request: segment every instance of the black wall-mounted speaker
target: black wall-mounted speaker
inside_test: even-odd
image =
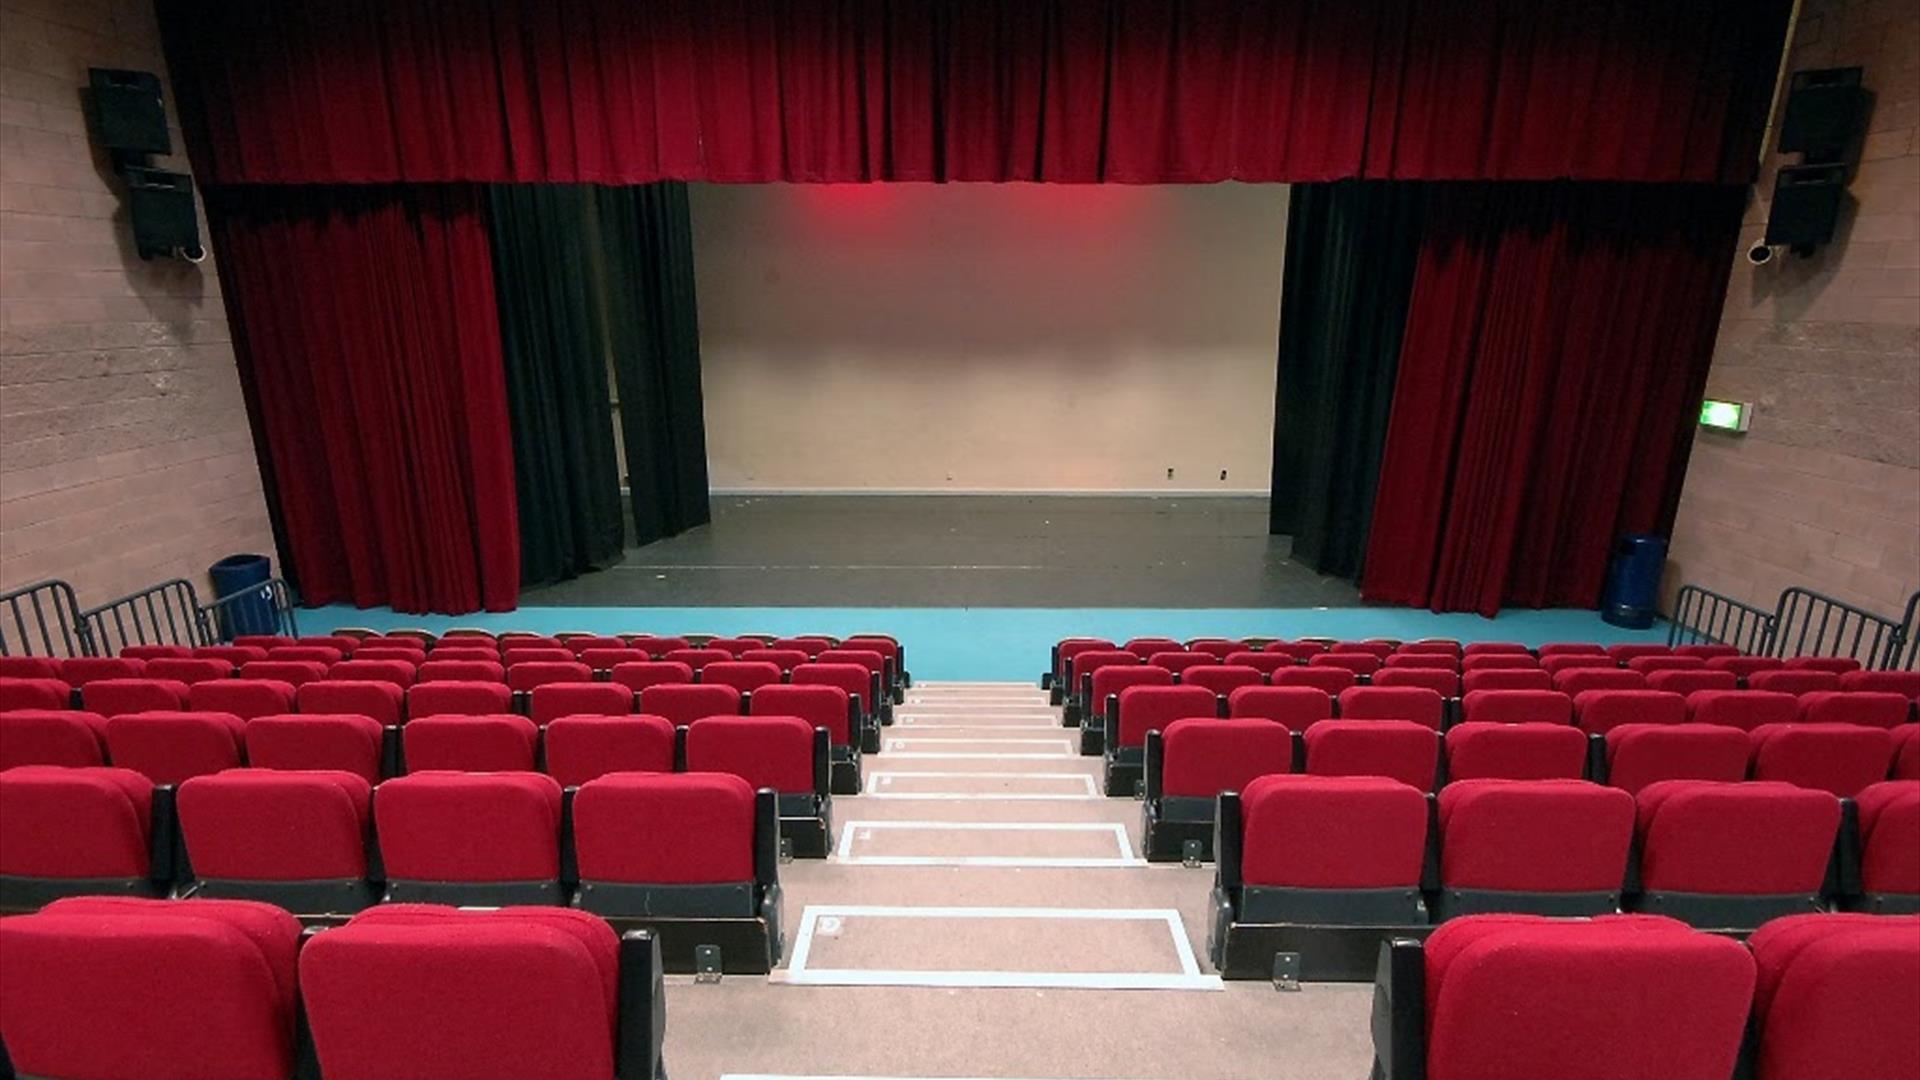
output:
[[[113,69],[91,68],[88,101],[93,120],[95,141],[107,150],[149,154],[170,154],[171,146],[160,80],[154,73]]]
[[[1765,244],[1804,250],[1829,243],[1832,239],[1847,181],[1847,168],[1841,164],[1782,166],[1776,176],[1765,237]]]
[[[1779,150],[1784,153],[1803,153],[1809,163],[1841,160],[1860,129],[1868,107],[1868,93],[1862,84],[1863,69],[1858,67],[1798,71],[1791,76],[1788,96],[1780,126]]]
[[[184,173],[142,168],[129,168],[125,173],[129,194],[129,209],[137,252],[141,258],[170,257],[178,254],[196,261],[205,255],[200,243],[191,177]]]

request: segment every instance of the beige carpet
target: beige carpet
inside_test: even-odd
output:
[[[869,795],[835,798],[836,847],[848,856],[785,866],[788,966],[771,979],[730,977],[716,986],[669,979],[667,1063],[674,1080],[706,1080],[726,1076],[1164,1080],[1363,1080],[1369,1067],[1370,987],[1323,985],[1283,994],[1264,983],[1216,983],[1204,957],[1205,911],[1212,870],[1140,863],[1139,802],[1098,797],[1099,759],[1078,757],[1040,691],[1028,685],[947,684],[916,686],[888,734],[888,749],[865,760]],[[968,985],[799,985],[813,978]],[[1191,989],[1100,989],[1096,986],[1159,981]],[[811,921],[803,970],[791,971],[798,937]]]

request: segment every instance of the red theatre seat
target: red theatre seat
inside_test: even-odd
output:
[[[1607,655],[1618,663],[1627,664],[1638,658],[1678,655],[1673,649],[1664,644],[1642,643],[1620,643],[1606,647]]]
[[[661,658],[667,661],[686,664],[698,675],[708,664],[729,661],[733,658],[731,653],[718,649],[689,648],[670,651]]]
[[[1419,890],[1428,829],[1427,801],[1420,791],[1389,779],[1370,776],[1342,777],[1268,774],[1250,782],[1238,798],[1241,892],[1238,921],[1407,924],[1425,922],[1425,908]]]
[[[266,904],[202,899],[172,901],[85,896],[56,902],[38,913],[0,921],[0,1033],[14,1069],[26,1076],[60,1077],[251,1080],[292,1076],[294,1066],[295,960],[301,929],[291,914]]]
[[[1462,673],[1505,670],[1520,671],[1542,671],[1538,660],[1528,653],[1506,653],[1474,654],[1470,652],[1462,661]]]
[[[613,666],[610,670],[610,680],[637,693],[653,686],[673,684],[691,684],[694,679],[694,668],[681,662],[656,660],[652,661],[624,661]]]
[[[782,670],[777,664],[759,661],[730,660],[711,663],[701,670],[700,683],[729,686],[749,695],[765,686],[780,684],[782,677]]]
[[[61,710],[69,708],[72,700],[72,687],[62,680],[49,678],[0,677],[0,710],[36,709],[41,710]]]
[[[665,684],[646,687],[640,694],[640,712],[663,717],[676,726],[685,726],[705,717],[739,715],[740,692],[729,686],[694,684]]]
[[[96,713],[60,708],[56,709],[23,709],[0,712],[0,770],[26,765],[53,765],[73,767],[101,766],[105,761],[105,718]]]
[[[297,695],[297,684],[275,679],[249,677],[197,684],[189,689],[187,706],[198,711],[213,711],[230,713],[247,720],[260,716],[290,712],[294,709]]]
[[[1771,691],[1795,695],[1839,689],[1839,674],[1815,669],[1798,669],[1784,668],[1779,670],[1763,671],[1748,677],[1747,684],[1751,689]]]
[[[1670,920],[1636,916],[1574,921],[1518,915],[1483,915],[1452,920],[1435,931],[1424,946],[1427,1080],[1533,1080],[1550,1077],[1584,1080],[1643,1077],[1665,1080],[1726,1080],[1738,1060],[1754,984],[1754,960],[1737,942],[1694,932]]]
[[[112,718],[117,715],[136,712],[183,709],[188,707],[189,687],[184,683],[172,680],[138,678],[97,680],[82,687],[81,694],[84,709]]]
[[[374,801],[375,820],[389,884],[388,899],[493,906],[521,903],[559,904],[559,843],[562,791],[555,779],[538,773],[473,773],[428,771],[397,778],[381,784]]]
[[[1687,719],[1686,699],[1679,694],[1655,690],[1589,690],[1574,696],[1574,720],[1579,729],[1587,734],[1605,734],[1617,727],[1628,724],[1683,724]]]
[[[1478,691],[1511,690],[1548,691],[1552,689],[1552,676],[1537,667],[1519,668],[1469,669],[1462,677],[1461,683],[1464,693],[1473,693]]]
[[[1358,680],[1352,669],[1342,666],[1310,666],[1287,668],[1276,672],[1271,679],[1274,686],[1315,688],[1329,695],[1336,695],[1342,691],[1356,685]]]
[[[119,651],[119,657],[144,661],[165,658],[186,658],[192,655],[192,647],[176,644],[140,644],[126,646]]]
[[[543,728],[556,718],[572,715],[619,715],[633,712],[635,693],[629,688],[613,682],[558,682],[543,685],[531,690],[529,711],[535,724]]]
[[[1894,757],[1890,775],[1893,779],[1920,779],[1920,725],[1908,725],[1893,732]]]
[[[257,769],[238,769],[193,778],[181,784],[177,798],[180,825],[195,877],[195,896],[264,901],[304,914],[343,913],[359,910],[377,899],[367,880],[366,847],[369,832],[371,787],[364,777],[340,771],[288,771]]]
[[[1265,676],[1270,678],[1273,673],[1283,668],[1295,666],[1293,657],[1278,653],[1259,651],[1235,651],[1222,659],[1225,664],[1252,668]]]
[[[398,904],[367,910],[341,927],[318,935],[300,954],[300,984],[320,1067],[327,1080],[381,1080],[392,1077],[444,1080],[466,1077],[540,1077],[552,1080],[603,1080],[614,1075],[620,943],[601,917],[562,908],[515,907],[479,911],[415,904]]]
[[[533,770],[539,731],[529,718],[513,714],[487,715],[435,715],[413,719],[401,729],[407,771],[511,772]]]
[[[607,914],[633,914],[636,907],[651,915],[723,915],[741,917],[756,915],[755,788],[738,776],[713,771],[660,775],[622,774],[600,778],[581,786],[573,807],[583,907]]]
[[[1338,710],[1340,718],[1354,720],[1373,719],[1414,721],[1437,731],[1441,728],[1445,709],[1444,699],[1432,690],[1414,687],[1384,687],[1376,686],[1350,688],[1341,692],[1338,698]]]
[[[1749,782],[1727,784],[1693,780],[1674,780],[1652,784],[1637,793],[1642,895],[1634,902],[1640,910],[1671,915],[1707,929],[1750,929],[1778,916],[1816,910],[1841,819],[1840,801],[1831,794],[1781,783]]]
[[[322,714],[355,714],[367,717],[383,725],[399,724],[401,720],[404,692],[400,685],[383,681],[340,680],[329,679],[302,685],[295,694],[296,704],[300,712]]]
[[[469,657],[440,659],[436,653],[436,658],[421,664],[416,671],[416,683],[462,681],[491,682],[505,684],[505,668],[496,660],[483,657]]]
[[[392,659],[363,659],[357,658],[336,663],[329,668],[327,678],[331,680],[374,681],[389,682],[404,689],[416,680],[418,665],[408,660]]]
[[[1229,716],[1235,718],[1259,718],[1278,721],[1294,732],[1304,731],[1318,722],[1331,719],[1333,715],[1333,698],[1324,691],[1313,687],[1249,687],[1233,691],[1228,698]]]
[[[1796,698],[1789,694],[1754,690],[1740,691],[1709,690],[1694,692],[1687,697],[1689,718],[1691,722],[1733,727],[1749,731],[1767,724],[1792,723],[1798,719],[1799,706]]]
[[[1529,780],[1565,779],[1576,780],[1584,778],[1588,747],[1586,735],[1574,728],[1558,724],[1466,722],[1452,727],[1445,735],[1449,780],[1496,779]]]
[[[60,679],[60,664],[58,658],[37,656],[0,656],[0,678],[9,679]]]
[[[1442,891],[1437,917],[1490,912],[1524,912],[1555,915],[1597,915],[1617,910],[1634,832],[1634,798],[1623,791],[1579,780],[1465,780],[1448,784],[1439,795]]]
[[[239,675],[242,680],[282,682],[296,688],[304,683],[325,679],[328,665],[315,661],[281,660],[250,661],[240,668]]]
[[[1846,798],[1886,778],[1893,750],[1889,732],[1880,728],[1838,723],[1766,725],[1749,732],[1752,748],[1750,775],[1755,780],[1778,781],[1824,791]]]
[[[509,663],[507,670],[507,685],[511,690],[529,692],[540,686],[552,683],[571,682],[590,682],[592,677],[591,669],[577,661],[531,661],[519,663]]]
[[[1549,643],[1539,646],[1534,652],[1543,659],[1559,656],[1607,656],[1607,651],[1604,647],[1594,643]]]
[[[249,662],[267,659],[267,650],[261,646],[229,645],[207,646],[195,648],[191,653],[195,657],[226,660],[237,668]]]
[[[153,710],[109,717],[106,732],[109,756],[116,766],[136,770],[155,784],[177,784],[189,778],[240,766],[243,758],[244,720],[230,713]]]
[[[1309,668],[1331,667],[1344,669],[1352,673],[1356,678],[1370,676],[1382,667],[1382,658],[1371,653],[1333,651],[1311,657],[1307,662]]]
[[[79,894],[151,894],[157,887],[149,880],[153,782],[131,769],[51,766],[24,766],[0,771],[0,903],[13,910],[33,908],[57,896]]]
[[[485,715],[505,713],[511,708],[512,693],[503,683],[483,681],[433,681],[417,683],[406,691],[408,714],[416,722],[419,718],[441,715]]]
[[[1446,698],[1458,697],[1461,691],[1461,677],[1452,671],[1436,669],[1408,668],[1385,668],[1372,677],[1371,686],[1375,688],[1394,688],[1417,687],[1430,690]]]
[[[228,661],[219,659],[184,657],[166,657],[149,660],[146,666],[145,678],[171,680],[189,684],[232,677],[234,665]]]
[[[1137,750],[1143,746],[1148,730],[1162,730],[1173,721],[1188,718],[1209,718],[1217,715],[1217,696],[1203,687],[1135,685],[1122,690],[1118,696],[1117,725],[1117,741],[1108,747],[1109,751]]]
[[[1920,700],[1920,671],[1854,671],[1842,675],[1840,689],[1852,692],[1869,691],[1900,694],[1911,701]]]
[[[850,696],[845,690],[835,686],[815,685],[782,685],[765,686],[753,694],[750,704],[750,714],[757,716],[793,716],[801,718],[811,727],[827,728],[833,746],[849,746],[854,740],[854,721],[850,711]]]
[[[1180,673],[1180,680],[1183,685],[1205,688],[1218,696],[1224,696],[1241,687],[1265,685],[1266,678],[1259,670],[1246,666],[1218,664],[1191,666]]]
[[[383,728],[379,721],[361,714],[306,713],[258,717],[248,721],[243,732],[248,763],[256,768],[302,770],[337,770],[357,775],[371,784],[380,782]]]
[[[1867,726],[1885,729],[1895,729],[1907,724],[1913,704],[1900,694],[1868,691],[1819,691],[1799,696],[1799,718],[1802,722],[1815,724],[1836,723]]]
[[[1549,655],[1543,653],[1540,659],[1540,668],[1554,675],[1569,671],[1585,669],[1598,670],[1619,670],[1618,665],[1610,658],[1603,655],[1571,654],[1559,654]]]
[[[1184,646],[1180,641],[1165,637],[1140,637],[1131,639],[1124,643],[1122,649],[1135,655],[1140,661],[1145,662],[1155,653],[1184,651]]]
[[[1920,913],[1920,780],[1890,780],[1871,785],[1857,794],[1861,855],[1861,878],[1867,911]]]
[[[1462,720],[1512,723],[1535,722],[1572,724],[1572,698],[1558,691],[1526,690],[1480,690],[1467,692],[1462,702]]]
[[[1386,777],[1425,792],[1433,789],[1437,781],[1442,739],[1438,732],[1416,722],[1388,720],[1328,720],[1310,726],[1304,736],[1306,773],[1318,776],[1363,776]]]
[[[1464,645],[1463,653],[1465,657],[1502,655],[1532,657],[1532,649],[1523,644],[1508,642],[1474,642]]]
[[[673,725],[660,716],[630,715],[566,715],[549,722],[545,731],[546,771],[565,787],[576,787],[613,772],[672,772],[675,764],[675,731]]]
[[[1162,796],[1211,800],[1223,791],[1241,791],[1260,776],[1291,772],[1292,740],[1285,726],[1266,720],[1183,719],[1174,721],[1162,732]]]
[[[783,794],[814,793],[820,784],[814,753],[814,729],[797,717],[711,715],[691,722],[686,739],[686,768],[692,772],[728,773],[741,778],[754,789],[770,788]]]
[[[1556,672],[1551,675],[1552,689],[1570,696],[1591,690],[1627,690],[1646,689],[1650,685],[1646,676],[1637,671],[1617,668],[1575,668]]]
[[[1747,734],[1730,727],[1700,724],[1631,723],[1613,727],[1605,733],[1609,784],[1635,795],[1652,784],[1668,780],[1703,780],[1737,783],[1745,778],[1751,751]]]
[[[1625,663],[1628,669],[1648,675],[1660,672],[1671,671],[1705,670],[1705,659],[1697,657],[1672,655],[1637,657]]]
[[[1920,1075],[1920,1040],[1914,1037],[1914,1017],[1920,1014],[1920,919],[1856,914],[1809,914],[1781,918],[1762,927],[1747,940],[1759,972],[1753,1007],[1753,1027],[1758,1036],[1755,1080],[1819,1080],[1860,1077],[1910,1077]]]
[[[111,657],[70,657],[62,660],[60,666],[60,678],[75,688],[80,688],[93,681],[109,679],[133,679],[143,677],[145,662],[138,659]]]
[[[1699,690],[1732,690],[1738,687],[1738,678],[1731,672],[1712,670],[1669,670],[1655,672],[1647,676],[1648,684],[1652,689],[1673,692],[1683,696]]]
[[[790,674],[797,667],[810,661],[808,655],[804,651],[787,649],[755,648],[742,652],[739,657],[742,661],[773,663],[785,674]]]
[[[629,647],[639,649],[645,652],[651,657],[657,659],[672,651],[690,648],[690,644],[686,639],[678,637],[662,637],[650,635],[632,635],[625,638]]]

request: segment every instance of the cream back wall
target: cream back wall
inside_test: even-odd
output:
[[[692,209],[711,485],[718,490],[1266,492],[1269,482],[1286,191],[1281,185],[695,185]]]
[[[150,0],[0,0],[0,589],[51,576],[72,580],[87,605],[172,577],[188,577],[208,596],[204,570],[215,558],[235,552],[274,552],[267,513],[214,264],[139,260],[106,155],[90,146],[80,95],[91,65],[165,72]],[[165,168],[188,169],[175,127],[175,155],[155,162]]]

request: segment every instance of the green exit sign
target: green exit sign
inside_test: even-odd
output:
[[[1750,426],[1751,403],[1706,399],[1701,406],[1699,422],[1704,427],[1736,433],[1746,432]]]

